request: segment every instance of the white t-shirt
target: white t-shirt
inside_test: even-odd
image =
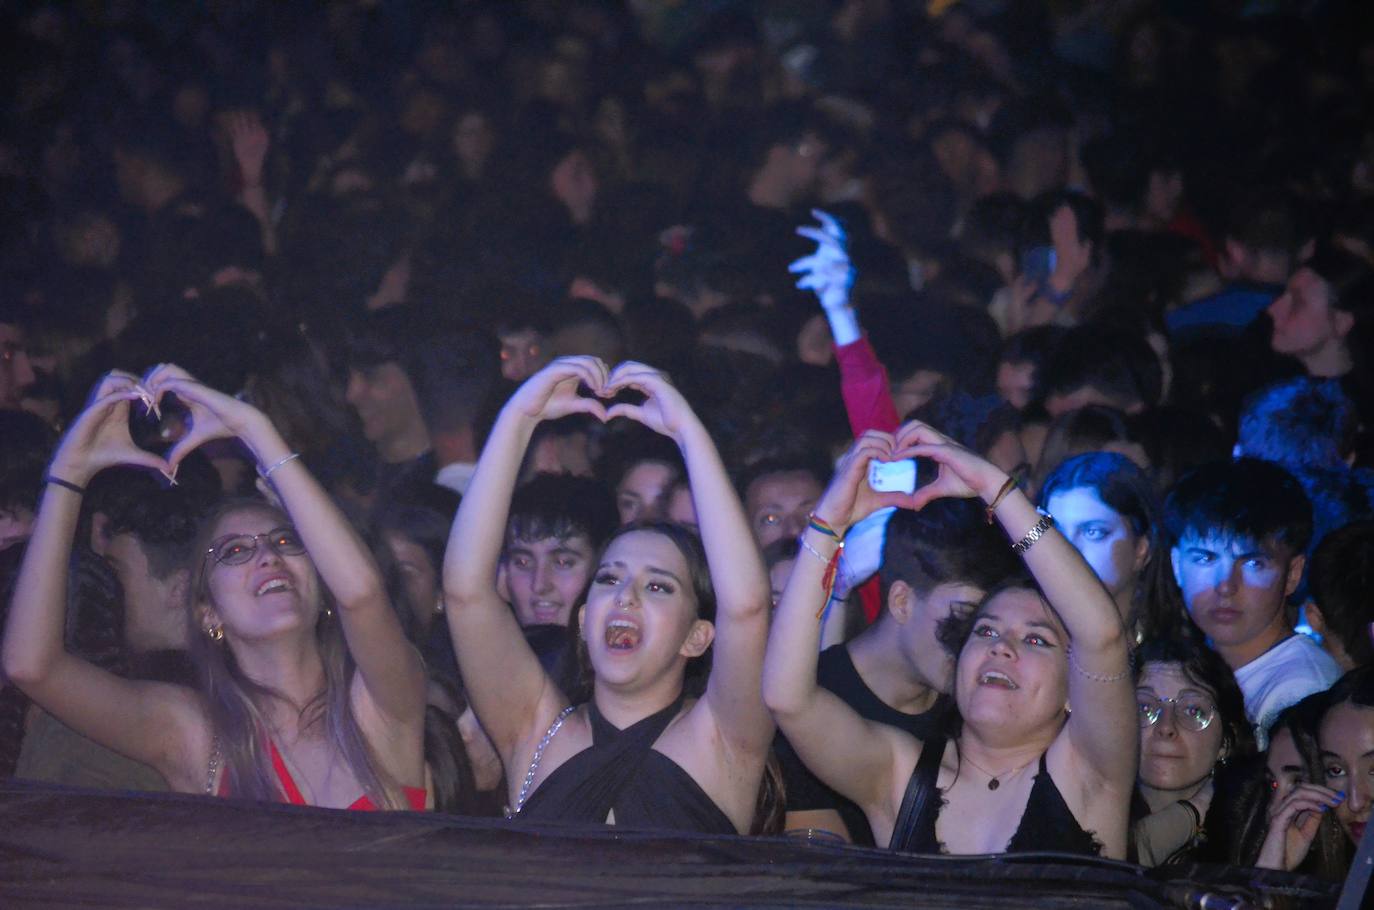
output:
[[[1300,633],[1291,636],[1257,658],[1235,671],[1235,678],[1243,693],[1247,714],[1253,724],[1260,749],[1267,748],[1268,730],[1278,713],[1309,695],[1329,688],[1343,674],[1335,661],[1310,638]]]

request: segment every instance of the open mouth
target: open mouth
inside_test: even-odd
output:
[[[1014,690],[1020,687],[1006,674],[996,670],[989,670],[982,673],[978,678],[978,684],[981,686],[988,686],[1001,688],[1009,690]]]
[[[259,585],[255,592],[255,596],[260,597],[274,593],[289,592],[293,589],[288,579],[281,577],[274,577],[266,580]]]
[[[634,650],[641,641],[641,631],[637,624],[625,619],[613,619],[607,624],[605,632],[605,640],[607,648],[612,651],[625,652]]]
[[[563,609],[562,605],[546,602],[535,602],[532,605],[534,615],[539,621],[548,623],[557,622],[562,614]]]

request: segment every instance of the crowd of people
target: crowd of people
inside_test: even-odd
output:
[[[1343,878],[1374,806],[1374,47],[1356,3],[932,0],[461,2],[450,7],[381,3],[141,5],[22,3],[0,9],[7,67],[0,154],[0,577],[4,591],[0,775],[85,786],[365,810],[407,810],[841,842],[935,854],[1055,851],[1160,864],[1203,860]]]

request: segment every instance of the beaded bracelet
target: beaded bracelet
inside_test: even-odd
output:
[[[826,568],[822,580],[822,588],[825,594],[826,598],[816,616],[818,622],[823,615],[833,593],[845,544],[843,539],[835,537],[837,546],[833,555],[828,559],[805,540],[804,533],[798,537],[798,543],[801,548],[825,564]],[[813,529],[820,533],[827,534],[826,530],[813,526],[808,529]]]
[[[1073,670],[1085,678],[1097,682],[1107,683],[1119,681],[1132,673],[1129,663],[1126,669],[1116,674],[1097,674],[1086,670],[1079,665],[1074,656],[1072,646],[1067,651],[1068,663]]]

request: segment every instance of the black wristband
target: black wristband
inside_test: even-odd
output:
[[[72,491],[79,495],[84,495],[86,491],[84,487],[58,477],[54,475],[49,474],[44,477],[44,484],[54,484]]]

